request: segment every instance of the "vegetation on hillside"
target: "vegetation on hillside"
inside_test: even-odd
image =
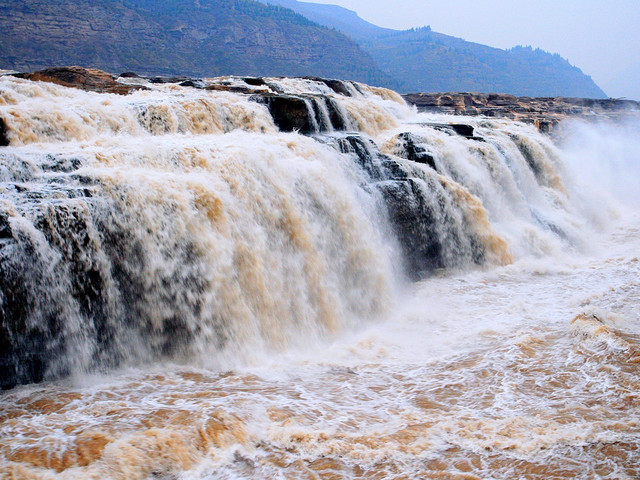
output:
[[[505,93],[528,96],[568,96],[602,98],[607,96],[590,78],[559,55],[528,47],[518,47],[508,50],[494,48],[435,32],[429,27],[416,28],[402,31],[382,28],[365,21],[354,12],[334,5],[317,4],[290,0],[260,0],[266,3],[288,7],[322,25],[334,28],[351,37],[376,60],[379,66],[399,83],[397,88],[404,92],[422,92],[467,91]]]
[[[288,9],[265,5],[252,0],[0,0],[0,43],[3,47],[0,68],[23,70],[35,70],[50,66],[74,64],[116,72],[135,71],[141,74],[211,76],[232,74],[241,75],[277,75],[296,76],[311,75],[349,79],[378,84],[390,81],[362,49],[339,31],[320,26]]]
[[[292,76],[315,76],[355,80],[396,89],[402,92],[477,91],[533,96],[574,96],[600,98],[606,96],[590,78],[560,56],[527,47],[500,50],[435,32],[428,27],[399,31],[379,27],[362,20],[356,13],[337,6],[298,2],[293,0],[197,0],[0,0],[0,68],[32,71],[48,67],[73,64],[99,68],[116,73],[128,71],[151,75],[217,76],[221,75]]]

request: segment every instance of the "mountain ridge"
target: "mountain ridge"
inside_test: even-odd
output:
[[[4,49],[0,68],[31,71],[49,67],[76,64],[117,72],[131,70],[150,75],[172,75],[177,73],[196,76],[245,75],[319,76],[344,78],[375,84],[391,82],[368,55],[350,39],[337,31],[320,26],[288,9],[266,5],[250,0],[23,0],[0,0],[0,42]]]
[[[365,21],[354,12],[338,6],[298,2],[291,0],[0,0],[0,43],[3,47],[0,69],[27,71],[73,64],[114,72],[135,71],[142,74],[171,76],[177,74],[193,76],[250,75],[257,76],[312,76],[353,80],[394,89],[402,93],[421,92],[463,91],[511,94],[521,96],[556,96],[606,98],[605,94],[591,79],[558,55],[522,47],[503,50],[434,32],[428,27],[403,31],[382,28]]]
[[[521,96],[558,96],[594,98],[607,98],[606,94],[590,77],[558,55],[529,47],[518,46],[508,50],[504,50],[432,31],[429,26],[407,30],[395,30],[377,26],[359,17],[355,12],[339,6],[289,0],[258,0],[264,3],[287,7],[322,25],[334,28],[351,37],[376,60],[382,70],[398,79],[403,93],[424,92],[468,91],[494,93],[506,93]]]

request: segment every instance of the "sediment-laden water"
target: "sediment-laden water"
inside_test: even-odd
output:
[[[503,120],[418,115],[393,92],[354,83],[296,79],[210,79],[202,84],[232,86],[242,93],[145,83],[149,89],[123,97],[0,76],[0,112],[9,145],[0,149],[0,362],[3,391],[0,397],[0,479],[236,479],[567,478],[634,479],[640,474],[640,265],[638,258],[640,219],[633,210],[639,159],[635,126],[566,125],[555,140],[525,125]]]

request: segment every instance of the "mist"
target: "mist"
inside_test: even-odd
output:
[[[632,120],[622,123],[615,123],[602,121],[594,123],[576,120],[571,120],[562,124],[559,129],[560,144],[565,152],[568,165],[579,184],[585,189],[588,197],[597,197],[602,195],[614,199],[621,208],[637,208],[640,204],[640,125]]]

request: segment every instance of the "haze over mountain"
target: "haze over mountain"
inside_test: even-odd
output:
[[[306,3],[287,0],[186,0],[0,0],[0,68],[32,71],[51,66],[75,64],[103,69],[115,73],[134,71],[140,74],[205,76],[234,75],[278,76],[318,76],[353,80],[393,88],[402,92],[457,91],[479,91],[535,96],[572,96],[601,98],[607,96],[591,79],[559,56],[528,48],[503,50],[469,42],[424,28],[402,31],[382,28],[365,21],[352,11],[337,6]]]
[[[383,70],[401,83],[399,89],[406,92],[465,91],[497,92],[525,96],[569,96],[595,98],[602,98],[607,96],[590,77],[558,55],[527,47],[517,47],[507,50],[490,47],[432,31],[429,27],[407,30],[396,30],[379,27],[364,20],[351,10],[335,5],[302,2],[295,0],[259,0],[265,3],[289,8],[322,25],[334,28],[352,38],[375,59]]]

